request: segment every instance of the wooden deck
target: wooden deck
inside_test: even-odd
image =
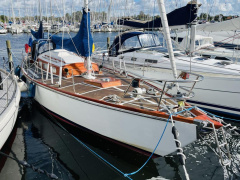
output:
[[[96,75],[96,79],[100,80],[108,78],[114,78],[121,81],[121,85],[104,88],[84,82],[87,80],[81,76],[77,76],[69,78],[63,78],[61,86],[60,88],[58,83],[59,77],[54,75],[53,85],[50,79],[50,73],[48,76],[48,80],[46,80],[46,72],[43,71],[43,76],[40,72],[36,72],[34,68],[30,70],[35,73],[38,77],[36,80],[49,86],[60,89],[64,91],[84,96],[90,98],[107,102],[115,104],[123,105],[129,107],[144,109],[152,111],[156,111],[158,106],[159,101],[161,92],[159,91],[155,97],[151,95],[146,93],[141,95],[134,94],[131,92],[135,89],[131,86],[124,96],[124,91],[126,91],[132,81],[132,77],[128,77],[109,71],[105,70],[102,74]],[[167,105],[173,106],[177,106],[177,103],[170,99],[164,100],[168,97],[164,94],[161,102],[161,106],[164,107]],[[140,84],[140,88],[144,88],[146,89],[153,88],[141,82]]]

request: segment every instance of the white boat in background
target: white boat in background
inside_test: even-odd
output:
[[[239,61],[240,59],[240,50],[236,49],[230,49],[221,47],[221,45],[217,46],[215,46],[213,41],[213,37],[208,36],[196,35],[195,38],[195,49],[194,53],[204,57],[207,57],[213,59],[229,61],[229,63],[240,63]],[[188,51],[190,48],[190,36],[187,35],[187,32],[177,33],[177,38],[173,33],[172,37],[175,41],[176,42],[175,44],[177,48],[183,51]]]
[[[238,49],[240,45],[240,17],[238,17],[236,18],[220,22],[211,23],[207,24],[201,24],[197,25],[196,29],[197,31],[196,33],[199,35],[207,36],[212,37],[215,45],[216,46],[232,49],[236,48]]]
[[[0,34],[6,34],[7,33],[7,29],[5,29],[0,26]]]
[[[17,82],[15,76],[8,72],[2,69],[0,69],[0,75],[1,79],[0,84],[0,150],[8,138],[10,134],[11,133],[16,121],[18,113],[18,109],[21,95],[20,90],[17,84]]]
[[[240,116],[240,65],[231,63],[231,62],[223,60],[212,59],[199,56],[190,57],[179,51],[174,51],[176,65],[178,70],[178,75],[182,71],[189,71],[200,74],[204,76],[204,81],[197,83],[194,89],[195,95],[193,98],[188,100],[188,102],[203,108],[236,116]],[[125,32],[115,38],[115,39],[109,50],[109,58],[103,56],[103,54],[95,55],[93,60],[103,64],[106,67],[112,67],[114,61],[114,65],[119,67],[124,70],[124,64],[128,72],[133,72],[141,75],[145,77],[154,78],[158,77],[165,78],[172,78],[172,69],[168,54],[166,49],[162,47],[158,37],[156,34],[145,32]],[[101,61],[98,60],[102,57]]]
[[[12,25],[10,29],[9,30],[10,33],[14,34],[18,34],[23,33],[23,31],[20,26],[16,25]]]
[[[69,33],[70,31],[70,29],[66,26],[61,26],[63,27],[59,28],[59,32],[65,32]]]

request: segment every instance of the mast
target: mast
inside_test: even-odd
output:
[[[173,49],[171,40],[170,35],[170,31],[167,18],[166,13],[164,2],[163,0],[157,0],[160,13],[161,20],[164,32],[164,37],[166,41],[167,45],[167,46],[169,57],[171,64],[173,75],[176,80],[177,78],[177,71],[175,62],[174,57]]]
[[[24,1],[24,19],[26,22],[26,5],[25,0]]]
[[[15,17],[13,7],[12,0],[11,1],[11,6],[12,12],[13,24],[15,24]]]
[[[52,24],[50,25],[53,25],[53,20],[52,7],[52,0],[50,0],[50,5],[51,17],[51,22]]]
[[[94,75],[93,77],[91,71],[92,71],[92,67],[90,53],[87,58],[86,56],[87,62],[87,66],[86,70],[87,68],[87,73],[84,77],[84,78],[89,79],[95,79]],[[89,19],[88,14],[88,0],[84,0],[84,9],[87,14],[87,23],[88,23],[88,17]],[[88,32],[88,41],[89,39],[89,34],[90,30],[86,31]],[[87,28],[88,28],[88,24],[87,24]],[[89,41],[88,44],[90,44]],[[90,48],[89,46],[88,48]]]
[[[39,11],[40,17],[40,21],[42,21],[42,13],[41,4],[41,0],[39,0]]]
[[[108,8],[107,21],[108,24],[110,21],[110,16],[112,3],[112,0],[110,2],[110,4]]]

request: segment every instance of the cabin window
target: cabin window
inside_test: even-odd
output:
[[[209,58],[211,58],[211,55],[208,55],[202,54],[202,57]]]
[[[56,73],[56,67],[52,67],[52,71],[55,75]]]
[[[153,38],[156,46],[160,46],[161,44],[158,36],[157,35],[153,35]]]
[[[138,59],[136,57],[132,57],[131,60],[132,61],[136,61]]]
[[[174,57],[178,57],[183,55],[179,53],[174,53]],[[163,57],[169,58],[169,55],[167,55]]]
[[[208,38],[203,39],[199,40],[199,45],[202,45],[200,46],[205,45],[213,44],[213,43],[212,39]]]
[[[197,57],[199,58],[194,58],[194,60],[196,60],[203,61],[209,59],[205,57]]]
[[[48,64],[43,63],[45,64],[43,64],[43,69],[47,70]]]
[[[145,62],[152,63],[158,63],[158,61],[156,60],[149,59],[145,59]]]
[[[225,60],[232,61],[228,59],[229,58],[216,56],[215,59],[220,60]]]
[[[152,34],[143,34],[139,36],[139,39],[141,43],[142,47],[146,47],[155,46],[155,44],[153,39]]]
[[[195,42],[195,45],[199,46],[199,41],[197,39]]]
[[[50,43],[48,42],[44,42],[39,44],[39,48],[38,53],[41,54],[42,53],[53,49],[53,45],[50,41]]]
[[[38,63],[39,67],[42,67],[42,62],[40,60]]]
[[[141,47],[139,41],[138,37],[136,36],[134,36],[124,41],[122,45],[122,49],[125,50],[131,49],[134,48],[140,48]]]

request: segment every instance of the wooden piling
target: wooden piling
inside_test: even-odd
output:
[[[8,56],[9,66],[9,68],[13,75],[14,72],[13,71],[13,62],[11,49],[11,45],[10,40],[7,40],[6,43]]]

